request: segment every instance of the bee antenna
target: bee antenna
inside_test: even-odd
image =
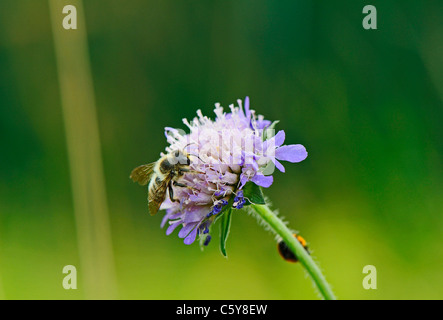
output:
[[[191,142],[189,143],[183,147],[183,150],[187,148],[189,145],[196,144],[195,142]]]
[[[204,162],[202,163],[207,163],[201,159],[198,155],[190,154],[188,155],[193,156],[194,156],[198,158],[199,160],[200,158],[200,161]]]

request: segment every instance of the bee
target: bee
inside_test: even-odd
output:
[[[280,240],[277,246],[279,253],[284,260],[295,263],[298,262],[298,258],[296,256],[287,245],[283,240]],[[296,234],[292,235],[299,241],[308,253],[310,253],[309,249],[308,249],[306,241],[302,236]]]
[[[203,173],[190,168],[191,163],[190,154],[189,154],[182,150],[175,150],[161,157],[158,161],[136,167],[130,174],[130,178],[141,185],[148,185],[148,208],[151,215],[155,215],[164,201],[168,192],[171,201],[179,202],[180,200],[174,198],[174,193],[173,186],[182,187],[193,189],[195,189],[180,182],[179,181],[185,173]]]

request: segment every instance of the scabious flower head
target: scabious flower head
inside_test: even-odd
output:
[[[281,171],[286,171],[279,161],[300,162],[308,156],[306,150],[301,144],[291,145],[283,145],[285,138],[284,130],[278,131],[274,136],[273,124],[261,115],[256,115],[255,111],[249,108],[249,97],[246,97],[243,109],[242,100],[238,100],[238,106],[230,105],[230,112],[225,112],[219,103],[215,104],[215,119],[213,120],[203,115],[201,110],[197,110],[197,117],[190,121],[183,119],[184,124],[189,128],[189,133],[169,127],[165,128],[165,134],[169,145],[165,151],[185,150],[190,156],[192,172],[186,173],[181,180],[190,188],[174,186],[174,198],[181,200],[172,202],[168,197],[160,208],[167,210],[162,222],[162,227],[168,223],[167,235],[171,234],[177,227],[181,227],[178,236],[184,239],[185,244],[192,244],[198,236],[204,236],[203,244],[207,245],[210,241],[209,228],[218,216],[227,208],[241,209],[250,200],[244,197],[243,188],[248,183],[254,183],[259,186],[266,188],[272,185],[273,181],[272,170],[274,166]]]

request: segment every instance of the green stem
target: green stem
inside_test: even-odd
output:
[[[265,205],[252,204],[251,206],[260,217],[277,233],[295,254],[300,262],[307,271],[316,285],[319,291],[325,300],[334,300],[336,299],[328,283],[318,267],[299,241],[294,236],[290,229],[276,216],[274,212]]]

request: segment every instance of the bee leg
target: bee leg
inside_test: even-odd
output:
[[[173,185],[179,187],[183,187],[194,190],[198,190],[196,188],[189,186],[185,185],[185,184],[174,181],[173,180]]]
[[[204,174],[204,172],[199,171],[185,168],[181,168],[178,170],[182,173],[189,173],[200,174]]]
[[[174,202],[180,202],[180,200],[176,199],[174,199],[174,195],[172,186],[171,181],[168,186],[169,196],[171,201]]]

